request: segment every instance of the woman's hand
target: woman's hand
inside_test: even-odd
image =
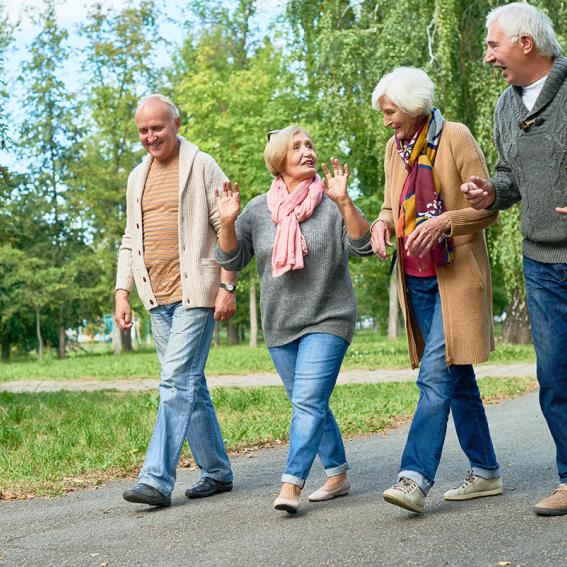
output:
[[[386,246],[391,247],[392,245],[390,238],[390,234],[387,225],[382,221],[378,221],[371,227],[371,244],[374,254],[381,259],[386,259],[388,255]]]
[[[229,180],[222,182],[222,190],[215,188],[214,193],[221,224],[234,224],[240,211],[240,196],[238,183],[235,183],[233,190],[231,181]]]
[[[444,233],[448,232],[451,226],[448,214],[444,213],[438,216],[433,217],[422,223],[410,234],[406,241],[405,248],[409,256],[421,256],[430,249],[433,244],[438,241],[439,237]]]
[[[325,176],[324,184],[325,192],[337,205],[351,200],[348,194],[347,185],[349,174],[348,165],[341,166],[338,160],[334,158],[331,158],[331,167],[332,165],[334,175],[333,176],[324,162],[321,166]]]

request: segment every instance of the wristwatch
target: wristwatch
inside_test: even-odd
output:
[[[219,287],[224,289],[229,292],[234,293],[236,290],[236,284],[228,282],[220,282]]]

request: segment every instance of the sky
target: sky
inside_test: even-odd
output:
[[[27,59],[29,46],[38,31],[29,14],[41,9],[44,4],[42,0],[0,0],[0,6],[4,5],[9,21],[15,25],[15,40],[6,62],[7,78],[11,85],[11,89],[15,96],[8,105],[8,117],[13,116],[15,122],[19,120],[17,103],[18,87],[15,80],[22,62]],[[70,45],[79,46],[79,40],[74,30],[85,21],[89,8],[98,2],[104,7],[119,10],[128,4],[128,0],[58,0],[56,4],[59,25],[70,31]],[[176,23],[186,21],[187,8],[190,4],[190,0],[161,0],[158,4],[164,14],[160,20],[160,29],[162,37],[166,37],[173,44],[171,49],[182,42],[184,35],[183,26]],[[265,27],[272,18],[283,10],[285,0],[257,0],[257,22],[260,27]],[[0,164],[18,169],[16,157],[0,150]],[[76,75],[71,61],[70,68],[65,74],[69,79],[71,88],[73,79]],[[161,52],[161,56],[164,66],[168,63],[171,50]],[[228,6],[235,4],[229,0],[218,0]]]

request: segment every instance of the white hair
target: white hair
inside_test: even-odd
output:
[[[405,113],[411,116],[425,115],[432,111],[434,96],[434,85],[430,77],[423,70],[413,67],[399,67],[382,77],[376,86],[372,94],[372,106],[377,110],[381,110],[379,100],[383,96],[385,96]]]
[[[166,96],[159,93],[154,93],[144,97],[140,100],[136,109],[136,112],[145,104],[151,100],[159,100],[167,105],[169,108],[170,115],[173,120],[176,120],[180,115],[178,109],[171,99]]]
[[[513,42],[517,43],[522,35],[531,36],[540,54],[544,57],[554,58],[561,55],[561,47],[558,41],[550,18],[544,13],[533,6],[526,3],[515,2],[493,9],[486,17],[486,28],[496,22]]]

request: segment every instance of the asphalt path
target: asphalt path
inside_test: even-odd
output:
[[[567,517],[539,517],[532,513],[533,503],[556,486],[553,444],[538,406],[537,393],[487,408],[505,483],[505,495],[466,502],[444,502],[443,491],[461,482],[467,468],[451,425],[436,483],[427,500],[426,514],[415,515],[384,503],[380,494],[395,478],[408,426],[389,433],[346,441],[353,488],[349,496],[324,503],[309,503],[305,498],[296,517],[275,511],[271,508],[286,455],[286,447],[266,450],[234,458],[235,490],[203,500],[187,500],[184,495],[185,486],[197,480],[197,472],[179,469],[171,508],[159,510],[123,501],[120,493],[133,481],[112,481],[97,490],[74,492],[59,498],[0,502],[0,565],[124,567],[135,566],[361,566],[450,566],[477,567],[504,565],[528,567],[567,566]],[[317,461],[304,492],[317,488],[324,478]]]
[[[92,391],[104,389],[114,389],[122,391],[141,391],[157,389],[159,378],[154,379],[92,380],[87,379],[74,381],[60,380],[22,380],[6,382],[0,382],[0,391],[17,392],[40,392],[66,390],[77,391]],[[339,376],[338,383],[361,383],[407,381],[416,381],[418,369],[378,369],[376,370],[342,370]],[[281,385],[281,380],[277,374],[254,374],[252,375],[235,375],[207,376],[208,387],[257,387]],[[489,377],[525,377],[536,378],[536,368],[535,363],[523,363],[521,364],[483,364],[475,366],[475,371],[478,378]]]

